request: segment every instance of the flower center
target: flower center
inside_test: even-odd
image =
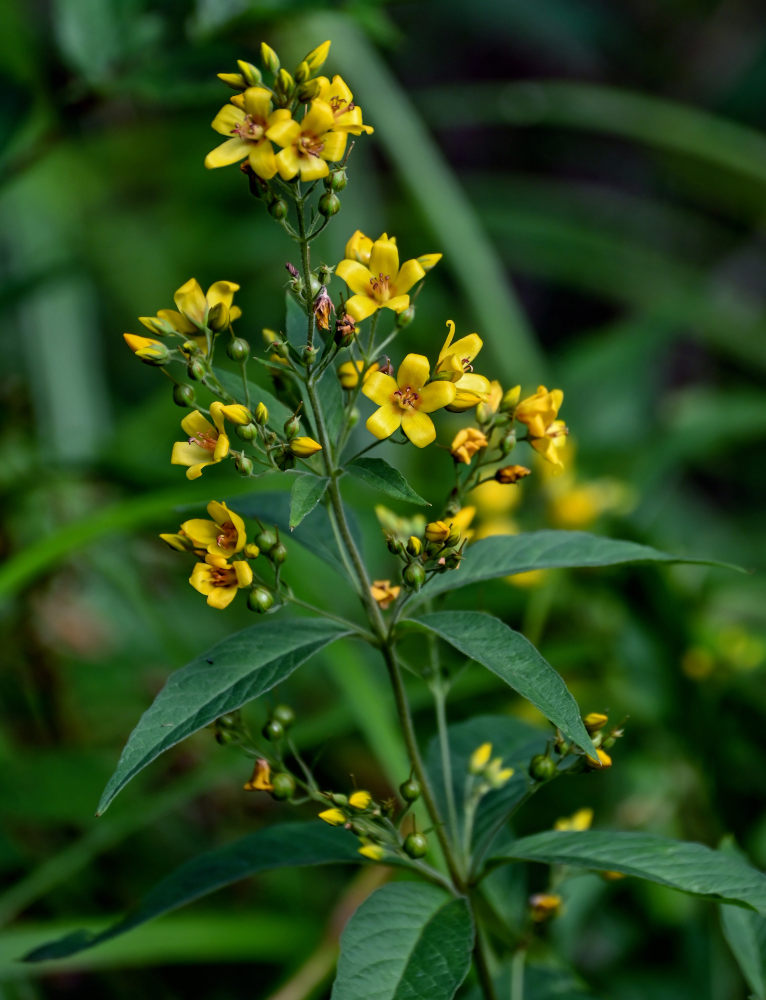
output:
[[[220,525],[221,530],[216,539],[216,543],[220,548],[231,549],[235,548],[238,538],[238,533],[234,524],[230,521]]]
[[[464,372],[473,372],[473,367],[471,363],[471,359],[468,357],[464,357],[461,362]]]
[[[214,454],[217,442],[218,435],[211,432],[200,432],[200,433],[188,439],[188,444],[194,444]]]
[[[214,567],[210,568],[210,580],[214,587],[224,587],[229,586],[236,582],[236,573],[230,566],[222,567]]]
[[[356,106],[354,102],[348,102],[343,98],[339,96],[333,96],[330,101],[330,105],[335,119],[344,113],[352,111]]]
[[[398,387],[398,389],[393,393],[392,400],[398,404],[401,409],[412,408],[417,408],[420,400],[420,396],[414,388],[408,385]]]
[[[263,124],[254,120],[252,116],[246,115],[245,119],[233,129],[233,133],[237,134],[244,140],[258,143],[263,137],[265,129]]]
[[[390,285],[391,277],[380,272],[376,277],[374,276],[370,278],[370,282],[374,297],[382,301],[387,300],[390,296]]]
[[[324,147],[324,143],[319,136],[309,134],[302,134],[298,141],[298,151],[299,155],[319,157]]]

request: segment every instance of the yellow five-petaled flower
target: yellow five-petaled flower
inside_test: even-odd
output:
[[[488,378],[473,372],[472,363],[482,348],[484,341],[475,333],[471,333],[453,342],[455,327],[454,321],[447,320],[448,335],[438,357],[436,372],[444,377],[449,377],[456,387],[456,395],[449,408],[454,411],[461,412],[488,400],[490,396],[491,387]]]
[[[421,448],[431,443],[436,435],[434,424],[428,414],[451,403],[455,396],[455,385],[448,381],[429,382],[430,366],[426,357],[418,354],[407,354],[398,371],[396,379],[381,372],[373,372],[363,384],[362,393],[380,406],[367,420],[366,428],[379,439],[387,438],[400,427],[412,443]]]
[[[539,386],[535,395],[527,398],[517,404],[514,418],[528,426],[531,446],[547,460],[559,468],[564,468],[558,450],[566,443],[567,427],[564,421],[556,419],[563,400],[563,393],[560,389],[549,390],[544,386]]]
[[[262,87],[251,87],[231,99],[231,103],[221,108],[212,123],[213,130],[229,138],[205,156],[205,165],[209,170],[235,163],[247,158],[252,169],[259,177],[268,180],[276,175],[278,167],[273,147],[266,135],[267,130],[281,121],[291,121],[291,115],[287,109],[272,110],[271,92]]]
[[[208,605],[219,610],[226,608],[234,598],[238,589],[248,587],[253,583],[253,571],[246,561],[240,560],[229,563],[224,556],[209,554],[205,555],[205,561],[196,563],[193,569],[189,582],[198,592],[206,596]]]
[[[187,442],[174,442],[171,458],[171,464],[188,466],[186,475],[189,480],[199,478],[204,467],[222,461],[229,453],[230,441],[224,430],[224,419],[227,418],[236,423],[247,423],[250,418],[244,419],[248,411],[239,404],[225,405],[219,401],[213,401],[210,406],[210,413],[213,423],[207,420],[202,413],[196,410],[186,415],[181,422],[181,427],[188,436]]]
[[[243,550],[247,542],[247,534],[243,519],[237,514],[229,509],[225,503],[212,500],[207,506],[207,510],[212,520],[197,518],[185,521],[181,526],[181,532],[190,539],[195,548],[205,549],[208,553],[226,558]]]

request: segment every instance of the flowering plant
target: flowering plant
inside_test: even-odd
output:
[[[524,963],[562,907],[565,882],[578,870],[596,870],[611,879],[627,875],[765,910],[766,878],[734,855],[647,834],[593,831],[587,807],[532,836],[513,838],[511,821],[542,787],[557,779],[606,771],[625,728],[596,706],[583,714],[562,678],[527,638],[496,616],[448,603],[449,595],[477,583],[557,568],[673,561],[674,557],[639,544],[569,530],[493,535],[475,518],[482,487],[513,497],[535,469],[516,461],[516,448],[529,447],[524,460],[563,469],[568,430],[560,416],[564,392],[543,386],[526,393],[473,369],[484,343],[474,331],[455,338],[455,324],[444,316],[448,334],[436,356],[410,329],[423,282],[442,256],[431,251],[402,261],[396,237],[349,234],[344,259],[333,266],[312,262],[312,244],[339,211],[353,137],[372,132],[344,79],[319,75],[331,45],[325,41],[288,73],[271,47],[262,46],[261,67],[240,61],[237,72],[219,75],[235,94],[215,117],[212,128],[226,138],[204,160],[208,169],[239,164],[253,194],[294,244],[296,260],[288,262],[287,314],[281,330],[264,329],[262,350],[233,329],[242,317],[234,281],[218,280],[206,290],[193,278],[176,290],[172,309],[139,319],[152,337],[124,334],[129,350],[172,380],[174,402],[187,410],[169,460],[197,480],[222,463],[244,481],[268,477],[281,492],[276,502],[260,491],[214,499],[161,538],[188,564],[190,585],[218,612],[243,599],[260,620],[223,640],[174,673],[136,726],[102,798],[100,812],[134,776],[166,750],[206,726],[253,762],[244,789],[301,810],[299,820],[266,827],[173,872],[130,917],[96,936],[75,934],[33,952],[32,959],[73,954],[245,875],[276,867],[345,863],[373,868],[378,887],[355,911],[343,932],[333,998],[453,997],[467,979],[489,1000],[509,975],[514,998],[523,995]],[[383,796],[353,786],[328,789],[293,738],[293,707],[276,703],[259,735],[252,732],[242,708],[275,688],[320,651],[353,639],[374,649],[390,682],[408,766],[396,789]],[[448,699],[460,666],[472,662],[515,691],[549,721],[545,730],[507,716],[484,717],[450,728]],[[373,452],[385,442],[424,452],[444,437],[449,411],[463,423],[431,458],[449,464],[453,481],[447,496],[422,498],[393,463]],[[357,595],[352,618],[307,601],[300,576],[290,573],[291,546],[303,545],[330,564]],[[390,503],[430,508],[427,521],[380,510],[379,544],[367,561],[344,493],[349,479]],[[523,862],[546,864],[549,879],[514,912],[498,903],[493,874]],[[422,681],[433,704],[437,733],[426,753],[414,722],[405,671]],[[271,378],[270,391],[250,379],[254,365]],[[385,558],[395,563],[386,579],[376,569]],[[235,370],[221,363],[222,348]]]

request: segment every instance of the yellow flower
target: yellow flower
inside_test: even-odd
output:
[[[347,302],[346,309],[356,322],[360,322],[379,309],[384,307],[399,313],[407,309],[410,303],[409,291],[415,283],[424,277],[426,270],[416,259],[407,260],[400,268],[398,251],[395,239],[384,234],[370,246],[369,260],[365,264],[359,259],[345,259],[338,264],[336,272],[355,294]],[[358,247],[362,257],[366,251],[366,238],[359,232]]]
[[[436,374],[447,375],[456,386],[456,395],[448,409],[457,412],[462,412],[488,399],[490,392],[490,381],[483,376],[473,373],[472,362],[483,346],[483,341],[476,333],[472,333],[453,343],[455,325],[453,321],[447,320],[448,336],[440,352],[436,367]]]
[[[565,817],[557,819],[554,824],[554,829],[558,831],[584,831],[590,829],[593,817],[593,810],[590,808],[583,808],[578,810],[570,817]]]
[[[253,578],[252,570],[247,562],[238,560],[230,564],[224,556],[207,554],[204,562],[195,564],[189,582],[198,592],[206,596],[208,605],[219,610],[226,608],[234,598],[238,589],[251,586]]]
[[[484,777],[492,789],[498,789],[504,786],[508,782],[515,772],[512,767],[502,768],[502,759],[498,757],[492,760],[487,766],[484,772]]]
[[[271,92],[263,87],[249,87],[243,93],[232,98],[230,103],[221,108],[212,123],[212,128],[220,134],[231,137],[207,154],[204,163],[206,168],[212,169],[236,163],[247,158],[252,169],[259,177],[268,180],[278,172],[275,153],[266,133],[270,127],[285,119],[290,120],[290,113],[285,109],[272,110]]]
[[[341,809],[333,807],[323,811],[319,814],[319,818],[330,825],[337,826],[345,824],[347,818]]]
[[[319,85],[317,98],[331,107],[334,118],[334,130],[354,135],[369,134],[374,131],[372,127],[362,123],[362,109],[354,103],[353,96],[347,85],[340,76],[336,74],[331,81],[327,78],[320,76],[316,81]]]
[[[359,377],[365,366],[365,361],[350,361],[342,364],[338,367],[337,372],[341,386],[345,389],[353,389],[358,385]],[[373,363],[365,372],[363,380],[366,382],[373,372],[378,371],[379,367],[378,363]]]
[[[162,533],[158,536],[171,548],[181,552],[197,551],[201,558],[203,552],[195,549],[195,544],[181,529],[176,533]]]
[[[516,464],[499,468],[495,473],[495,478],[496,482],[505,485],[517,483],[522,479],[531,474],[531,470],[524,466]]]
[[[243,786],[244,790],[252,791],[254,790],[273,791],[273,786],[271,779],[270,768],[268,762],[263,758],[257,758],[252,775],[249,781]]]
[[[204,346],[204,339],[200,335],[206,325],[215,330],[224,329],[232,322],[241,316],[241,310],[232,304],[234,295],[240,286],[232,282],[222,280],[213,283],[204,294],[196,278],[192,278],[174,292],[174,300],[177,310],[159,310],[155,317],[139,317],[139,321],[154,333],[170,330],[185,338],[192,336],[200,346]]]
[[[608,722],[608,717],[605,713],[592,712],[583,717],[583,723],[590,734],[597,732],[600,729]]]
[[[170,353],[166,345],[159,341],[125,332],[123,336],[127,345],[136,356],[149,364],[156,365],[164,365],[170,358]]]
[[[612,759],[610,755],[600,748],[597,748],[596,751],[598,759],[597,761],[589,757],[586,757],[586,762],[588,766],[597,769],[605,769],[612,766]]]
[[[373,240],[365,235],[360,230],[356,230],[347,243],[345,249],[345,259],[361,263],[365,266],[369,264],[370,257],[373,246]],[[388,240],[387,233],[378,238],[381,240]],[[396,243],[395,237],[391,237],[391,242]]]
[[[476,418],[481,423],[488,423],[498,410],[503,399],[503,391],[500,381],[494,380],[490,383],[489,392],[487,398],[479,403],[476,408]]]
[[[430,368],[427,358],[416,354],[407,354],[398,371],[396,380],[391,376],[376,371],[362,385],[362,393],[380,406],[367,420],[366,427],[375,436],[380,439],[388,437],[400,427],[412,443],[421,448],[435,440],[436,432],[432,421],[428,414],[447,405],[454,399],[455,387],[451,382],[441,381],[428,383]]]
[[[489,763],[492,751],[492,744],[486,741],[473,751],[469,760],[469,773],[476,775],[481,774]]]
[[[343,156],[347,141],[347,131],[335,131],[335,118],[332,108],[326,102],[314,100],[300,124],[289,117],[278,120],[268,129],[267,137],[283,147],[276,157],[276,165],[282,179],[289,180],[299,174],[302,181],[311,181],[326,176],[329,172],[328,162],[338,162]]]
[[[224,432],[224,405],[217,400],[210,405],[210,414],[213,420],[212,425],[198,410],[186,415],[181,422],[181,427],[189,437],[187,442],[174,442],[170,464],[189,466],[186,473],[187,479],[195,479],[202,475],[202,469],[208,465],[218,463],[228,455],[230,442],[228,437]]]
[[[360,790],[350,795],[349,800],[349,805],[354,808],[361,811],[367,809],[372,801],[372,796],[368,791]]]
[[[382,860],[385,855],[385,851],[380,845],[362,838],[362,846],[358,849],[358,853],[371,860],[376,861]]]
[[[207,510],[212,520],[200,519],[189,519],[181,525],[181,529],[191,540],[195,547],[207,550],[210,554],[228,557],[243,550],[247,540],[245,525],[241,517],[229,509],[225,503],[212,501],[207,506]]]
[[[451,444],[450,451],[456,463],[470,464],[473,455],[487,446],[488,441],[485,435],[476,428],[470,427],[461,429],[456,435]]]
[[[370,593],[372,597],[381,608],[381,609],[386,610],[392,602],[396,600],[401,590],[401,586],[392,585],[389,580],[375,580],[370,587]]]
[[[522,400],[516,407],[515,418],[528,427],[532,447],[556,467],[563,468],[563,464],[557,451],[566,444],[567,427],[563,421],[556,419],[563,400],[563,392],[558,389],[548,391],[545,386],[539,386],[535,395]]]
[[[293,439],[289,442],[289,447],[292,453],[298,457],[303,458],[307,458],[322,450],[322,446],[312,438],[305,436],[300,436]]]
[[[532,919],[536,922],[542,922],[556,915],[561,910],[562,900],[559,895],[551,893],[538,893],[529,898],[530,911]]]

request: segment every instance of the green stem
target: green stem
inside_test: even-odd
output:
[[[476,935],[474,949],[474,956],[478,979],[485,1000],[498,1000],[491,974],[489,963],[488,946],[484,936],[482,924],[476,919]]]
[[[450,833],[454,844],[458,844],[458,823],[453,784],[450,749],[449,745],[446,712],[446,692],[441,679],[431,688],[434,698],[445,795]],[[429,635],[429,644],[432,648],[432,659],[435,654],[435,648],[436,638]],[[436,663],[436,670],[440,669]]]
[[[526,952],[526,948],[519,948],[514,955],[511,964],[511,1000],[523,1000],[524,996],[524,979]]]
[[[373,643],[377,640],[373,634],[363,629],[358,625],[342,617],[315,606],[310,603],[298,598],[294,596],[290,596],[285,599],[294,604],[337,623],[341,625],[368,641]]]

